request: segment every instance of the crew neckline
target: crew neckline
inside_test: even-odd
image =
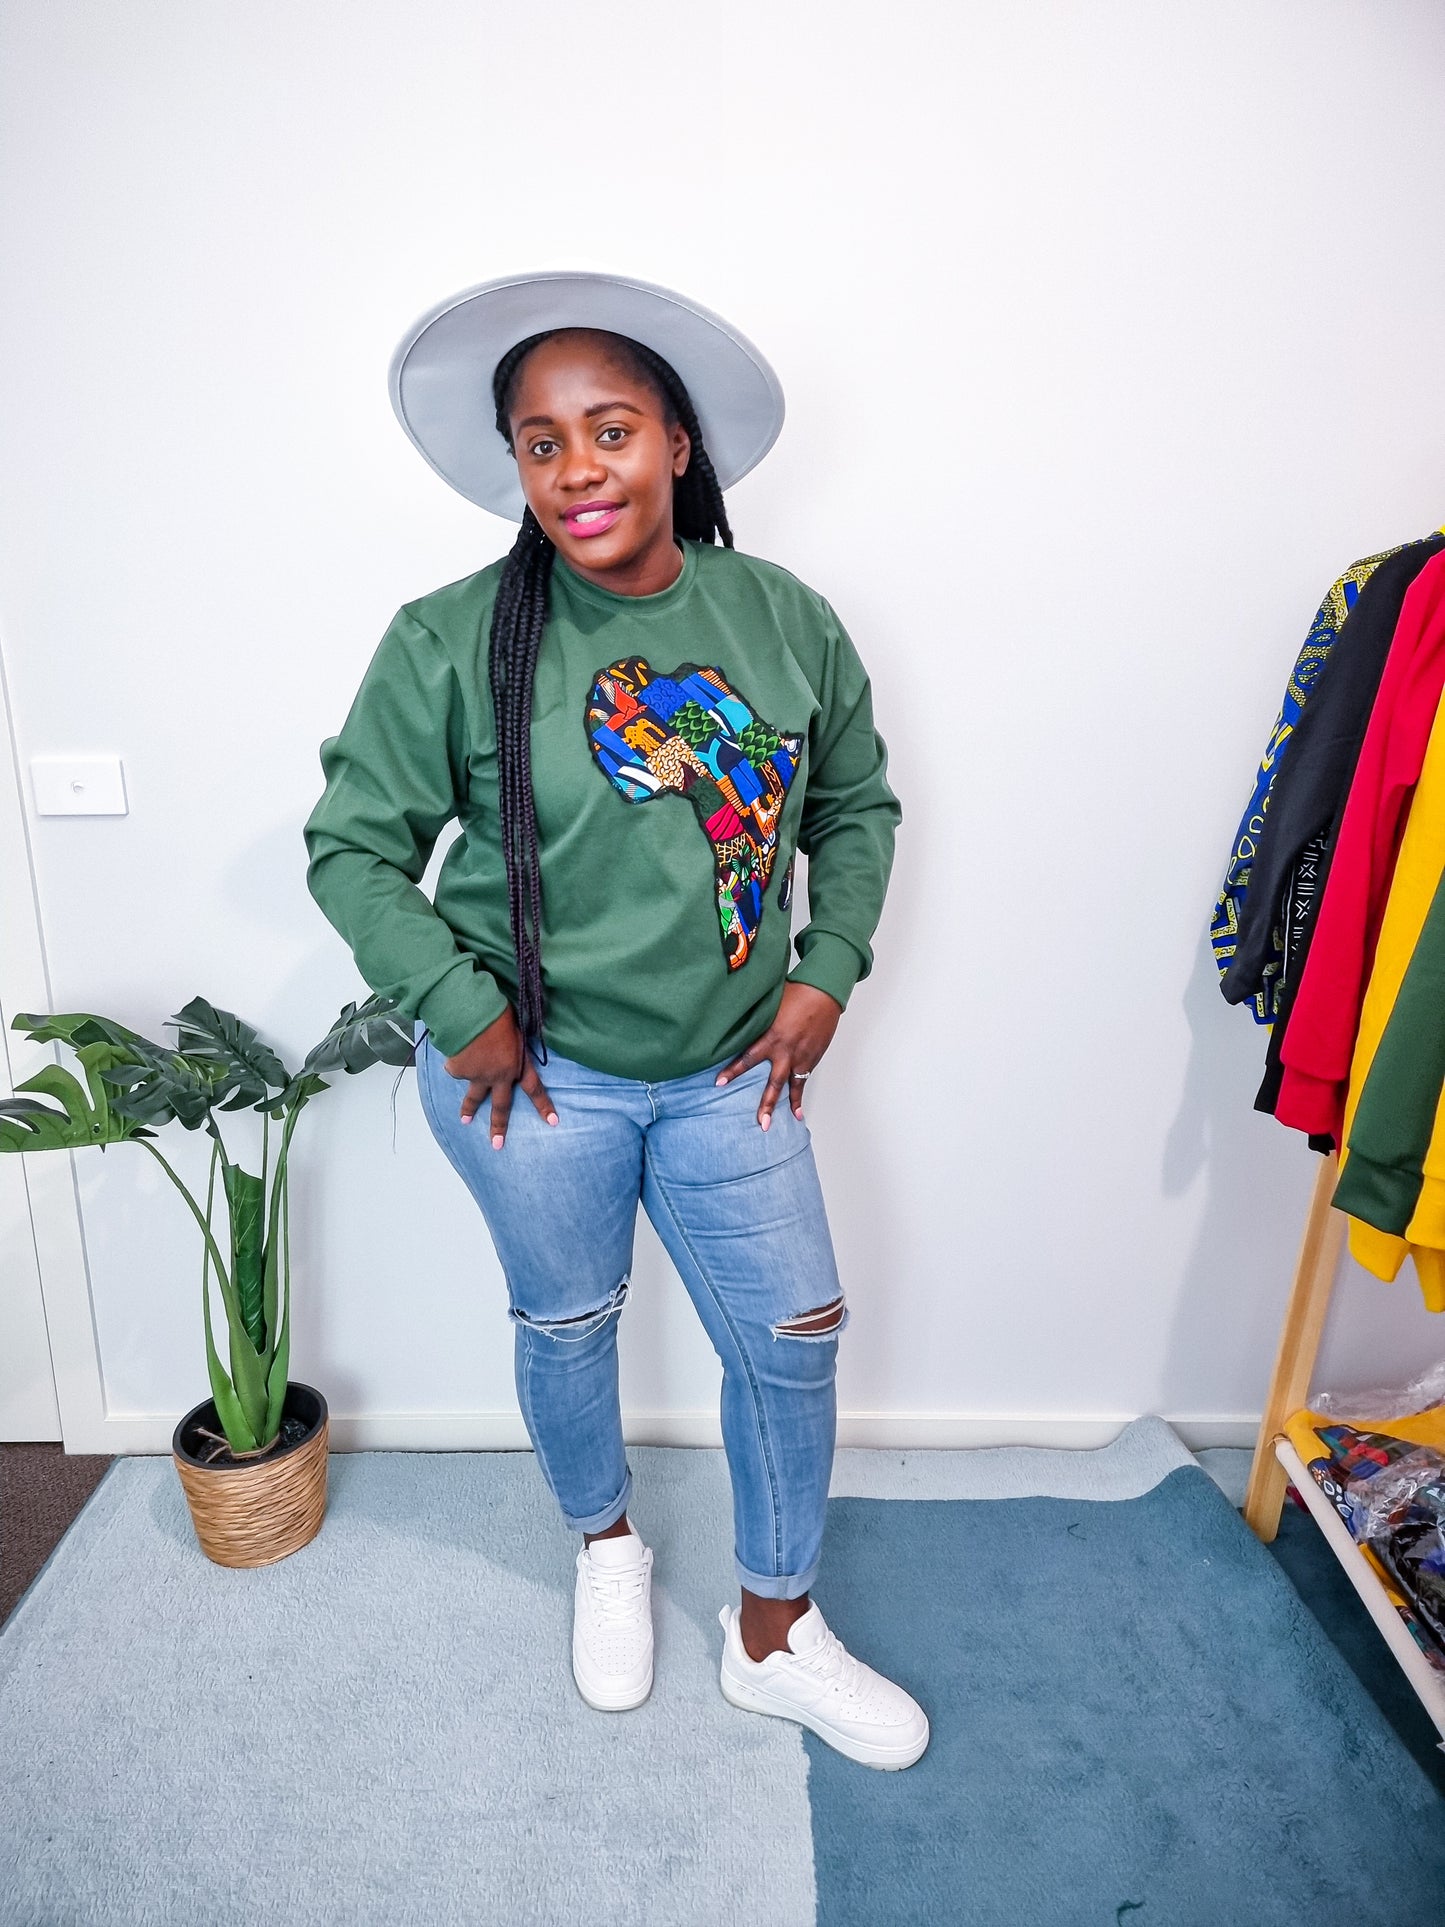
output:
[[[643,613],[669,609],[684,598],[690,590],[696,575],[698,543],[679,538],[677,543],[682,555],[682,567],[674,581],[662,590],[644,595],[632,595],[609,590],[582,577],[567,564],[559,552],[555,557],[554,570],[564,576],[568,592],[609,610]]]

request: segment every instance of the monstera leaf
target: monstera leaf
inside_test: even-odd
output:
[[[12,1020],[12,1028],[26,1032],[37,1043],[56,1041],[70,1045],[84,1063],[88,1053],[95,1068],[103,1072],[107,1088],[99,1091],[101,1105],[142,1124],[161,1124],[177,1118],[192,1130],[202,1124],[211,1105],[216,1102],[219,1081],[216,1069],[207,1061],[192,1062],[114,1020],[87,1013],[61,1013],[42,1016],[21,1013]],[[89,1078],[94,1096],[98,1089],[93,1076]]]
[[[189,1061],[214,1064],[234,1082],[234,1090],[220,1109],[235,1110],[249,1105],[261,1111],[268,1108],[272,1092],[285,1088],[291,1076],[278,1056],[260,1040],[256,1031],[229,1011],[219,1010],[197,996],[168,1022],[177,1028],[177,1046]]]
[[[223,1064],[209,1057],[193,1057],[138,1038],[127,1047],[128,1057],[107,1072],[113,1108],[138,1121],[157,1124],[176,1119],[189,1131],[209,1125],[211,1110],[222,1107],[237,1085],[236,1074]]]
[[[11,1028],[26,1033],[35,1042],[64,1042],[76,1049],[98,1043],[108,1043],[118,1048],[149,1041],[117,1022],[91,1013],[63,1013],[39,1015],[21,1013],[13,1018]]]
[[[75,1076],[57,1065],[49,1065],[16,1087],[16,1096],[0,1101],[0,1152],[69,1149],[106,1145],[153,1136],[139,1121],[119,1113],[110,1102],[99,1071],[115,1047],[102,1043],[83,1047],[77,1054],[86,1069],[91,1098]],[[60,1107],[42,1103],[26,1093],[37,1093],[55,1100]]]
[[[271,1105],[271,1115],[278,1118],[298,1111],[312,1097],[329,1087],[324,1073],[360,1073],[378,1062],[404,1066],[413,1061],[414,1039],[408,1027],[391,1014],[397,1008],[395,1000],[374,996],[361,1005],[348,1004]]]
[[[363,1071],[379,1061],[399,1065],[410,1064],[415,1046],[412,1031],[392,1014],[396,1008],[395,1000],[374,996],[358,1007],[355,1003],[346,1005],[321,1041],[308,1053],[302,1072],[322,1073],[340,1068],[350,1075]]]
[[[301,1110],[337,1070],[352,1075],[380,1062],[406,1066],[414,1057],[411,1028],[393,1016],[395,1002],[378,997],[346,1006],[295,1076],[247,1023],[196,996],[168,1021],[178,1034],[173,1049],[90,1012],[16,1016],[12,1025],[39,1042],[60,1042],[73,1049],[86,1081],[52,1063],[0,1102],[0,1151],[64,1149],[137,1140],[174,1184],[197,1225],[203,1242],[202,1296],[207,1368],[221,1426],[235,1452],[251,1452],[276,1438],[287,1388],[290,1348],[289,1147]],[[190,1131],[203,1127],[214,1141],[204,1207],[153,1143],[153,1128],[174,1120]],[[261,1175],[252,1175],[227,1154],[216,1113],[248,1107],[263,1114]],[[212,1273],[225,1314],[229,1372],[216,1347],[211,1301]],[[219,1176],[230,1252],[223,1251],[213,1222]],[[284,1122],[272,1164],[266,1157],[272,1119]]]

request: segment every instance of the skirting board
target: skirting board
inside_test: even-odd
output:
[[[1009,1444],[1085,1450],[1106,1445],[1138,1414],[1092,1415],[985,1415],[854,1410],[839,1413],[838,1445],[890,1449],[955,1449]],[[331,1416],[331,1443],[336,1450],[478,1451],[530,1449],[520,1414],[515,1411],[486,1413],[380,1413]],[[67,1452],[142,1455],[168,1452],[177,1415],[111,1414],[80,1437],[66,1435]],[[722,1442],[716,1410],[631,1410],[624,1413],[625,1432],[630,1443],[690,1447],[716,1447]],[[1258,1414],[1163,1415],[1191,1451],[1216,1446],[1252,1447],[1259,1427]]]

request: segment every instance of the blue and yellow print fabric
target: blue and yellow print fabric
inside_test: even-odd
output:
[[[1240,914],[1249,886],[1254,857],[1275,781],[1300,715],[1362,587],[1379,564],[1398,550],[1399,545],[1353,563],[1330,587],[1317,612],[1300,651],[1256,776],[1251,796],[1241,819],[1211,924],[1211,944],[1221,976],[1227,970],[1235,954]],[[1285,951],[1283,917],[1271,936],[1271,954],[1263,969],[1264,985],[1248,1005],[1259,1024],[1273,1024],[1277,1014]]]

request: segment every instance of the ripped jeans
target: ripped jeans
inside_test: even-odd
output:
[[[837,1335],[847,1320],[807,1127],[781,1102],[766,1133],[755,1119],[767,1063],[718,1088],[717,1068],[653,1084],[608,1075],[552,1054],[541,1072],[560,1122],[549,1127],[518,1088],[503,1150],[492,1149],[485,1103],[472,1125],[459,1121],[465,1082],[448,1076],[442,1055],[418,1023],[417,1082],[429,1127],[483,1212],[506,1277],[514,1328],[517,1395],[540,1469],[570,1528],[595,1534],[628,1509],[632,1483],[623,1441],[618,1389],[617,1326],[626,1299],[639,1199],[668,1251],[722,1362],[721,1424],[733,1490],[736,1571],[740,1585],[764,1597],[795,1598],[810,1590],[817,1570],[835,1438]]]

